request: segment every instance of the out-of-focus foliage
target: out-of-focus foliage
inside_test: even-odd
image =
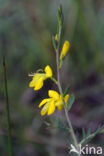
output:
[[[15,155],[47,155],[51,156],[62,155],[68,155],[67,142],[70,138],[68,140],[68,135],[62,132],[55,126],[56,122],[53,122],[58,115],[60,116],[61,120],[65,121],[63,112],[55,113],[51,120],[46,116],[43,120],[40,116],[40,112],[37,106],[42,98],[47,97],[47,93],[48,89],[57,87],[52,84],[52,82],[48,80],[44,88],[40,91],[36,92],[28,88],[28,83],[30,80],[27,74],[31,71],[35,72],[39,68],[43,68],[49,63],[55,72],[56,67],[55,58],[55,54],[53,50],[51,38],[57,31],[57,9],[60,2],[62,3],[64,15],[64,30],[62,45],[65,39],[69,40],[71,44],[70,54],[65,60],[63,69],[61,74],[63,87],[70,85],[70,92],[74,92],[76,100],[71,109],[71,113],[70,113],[72,122],[76,129],[79,137],[80,138],[82,127],[89,130],[89,124],[92,124],[92,131],[98,127],[98,124],[103,122],[104,106],[103,107],[104,95],[104,19],[104,1],[96,0],[71,0],[67,1],[57,0],[21,0],[1,0],[0,3],[0,66],[2,66],[2,56],[5,55],[7,68],[9,100],[10,106],[12,127],[13,145]],[[0,155],[7,155],[7,137],[4,94],[3,89],[3,79],[2,70],[0,70]],[[94,145],[100,144],[104,144],[104,135],[100,135],[92,141]],[[44,122],[46,119],[48,127]],[[50,125],[54,127],[50,129]]]

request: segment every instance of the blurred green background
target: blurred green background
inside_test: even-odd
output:
[[[8,156],[7,145],[7,125],[5,113],[5,103],[3,83],[2,64],[2,56],[5,55],[6,59],[8,87],[12,131],[13,151],[15,156],[45,156],[43,155],[52,156],[65,156],[69,155],[68,150],[69,143],[71,139],[67,132],[63,131],[57,123],[59,119],[65,122],[64,111],[60,112],[56,112],[50,117],[41,117],[38,105],[41,100],[47,96],[48,89],[57,89],[55,85],[49,80],[46,81],[44,87],[40,91],[36,92],[30,89],[28,85],[31,79],[27,74],[35,71],[40,68],[44,68],[48,64],[53,68],[54,76],[56,71],[55,54],[52,44],[51,36],[56,34],[57,30],[57,13],[58,5],[61,3],[63,7],[64,17],[64,23],[62,44],[66,39],[70,41],[71,45],[70,51],[65,60],[63,68],[61,71],[62,82],[64,90],[67,85],[70,85],[70,93],[74,93],[76,99],[69,115],[71,119],[79,140],[81,139],[82,132],[81,129],[85,128],[86,132],[91,125],[93,132],[99,125],[104,123],[104,1],[100,0],[70,0],[66,1],[52,0],[21,0],[1,0],[0,3],[0,156]],[[99,134],[89,143],[95,146],[100,145],[104,145],[104,134]]]

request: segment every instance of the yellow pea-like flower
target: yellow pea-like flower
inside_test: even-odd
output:
[[[61,51],[60,60],[61,60],[62,58],[63,60],[66,55],[70,47],[70,45],[69,41],[66,40],[64,43]]]
[[[42,73],[36,73],[33,75],[31,76],[33,76],[32,80],[29,84],[29,87],[34,87],[34,90],[38,90],[42,88],[44,83],[44,80],[48,79],[46,78],[50,78],[54,75],[53,74],[52,70],[49,65],[47,65],[44,70],[46,72]]]
[[[58,110],[62,110],[64,106],[63,102],[62,97],[59,93],[53,90],[49,90],[48,92],[49,98],[45,99],[43,99],[39,105],[39,108],[43,106],[42,111],[41,109],[41,114],[42,116],[46,114],[49,115],[53,114],[54,113],[56,108],[58,108]],[[69,98],[69,94],[67,94],[64,98],[64,99],[66,106]]]

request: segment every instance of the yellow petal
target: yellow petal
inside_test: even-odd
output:
[[[55,106],[54,101],[51,101],[49,105],[48,111],[48,115],[49,115],[53,114],[55,110]]]
[[[55,106],[57,106],[62,105],[63,101],[62,102],[62,98],[63,97],[59,96],[58,100],[55,101]]]
[[[35,87],[35,82],[37,82],[33,80],[29,83],[29,87]]]
[[[50,100],[50,98],[46,98],[48,99],[43,99],[39,105],[39,108],[44,105],[44,104]]]
[[[35,73],[33,77],[33,80],[37,81],[41,76],[41,74],[37,73]]]
[[[60,96],[61,95],[57,94],[59,93],[53,90],[49,90],[48,93],[49,97],[54,98],[52,99],[58,100]]]
[[[49,107],[49,103],[45,104],[41,111],[41,115],[44,116],[47,112]]]
[[[37,73],[35,74],[34,75],[31,82],[29,83],[29,87],[35,87],[35,86],[37,82],[40,78],[42,75]]]
[[[53,73],[52,74],[52,70],[48,64],[45,68],[45,73],[47,74],[45,74],[47,78],[48,78],[52,77]]]
[[[57,106],[58,110],[62,110],[62,109],[64,105],[62,99],[61,95],[58,101],[57,99],[56,103],[55,101],[55,106]]]
[[[60,57],[60,59],[63,59],[66,55],[70,47],[70,45],[69,41],[66,40],[63,45]]]
[[[35,86],[34,90],[38,90],[42,88],[43,87],[43,83],[44,79],[42,76],[37,82]]]
[[[64,98],[66,105],[70,96],[68,93]]]

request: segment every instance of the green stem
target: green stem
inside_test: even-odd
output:
[[[57,80],[53,77],[51,79],[57,86],[58,84]]]
[[[8,133],[8,144],[9,156],[13,156],[12,143],[11,133],[10,120],[10,113],[9,108],[8,95],[7,81],[6,71],[5,58],[3,58],[3,70],[4,82],[4,86],[5,98],[6,102],[5,100],[6,104],[6,115],[7,119]]]
[[[65,114],[67,121],[70,131],[74,144],[77,149],[78,151],[79,149],[78,144],[74,131],[70,120],[69,117],[66,105],[64,100],[63,93],[60,81],[60,77],[59,64],[59,59],[60,45],[60,40],[61,38],[62,26],[59,31],[59,40],[58,47],[56,53],[56,57],[57,71],[57,78],[59,91],[62,97],[62,98],[64,105]],[[80,156],[80,154],[78,155]]]

